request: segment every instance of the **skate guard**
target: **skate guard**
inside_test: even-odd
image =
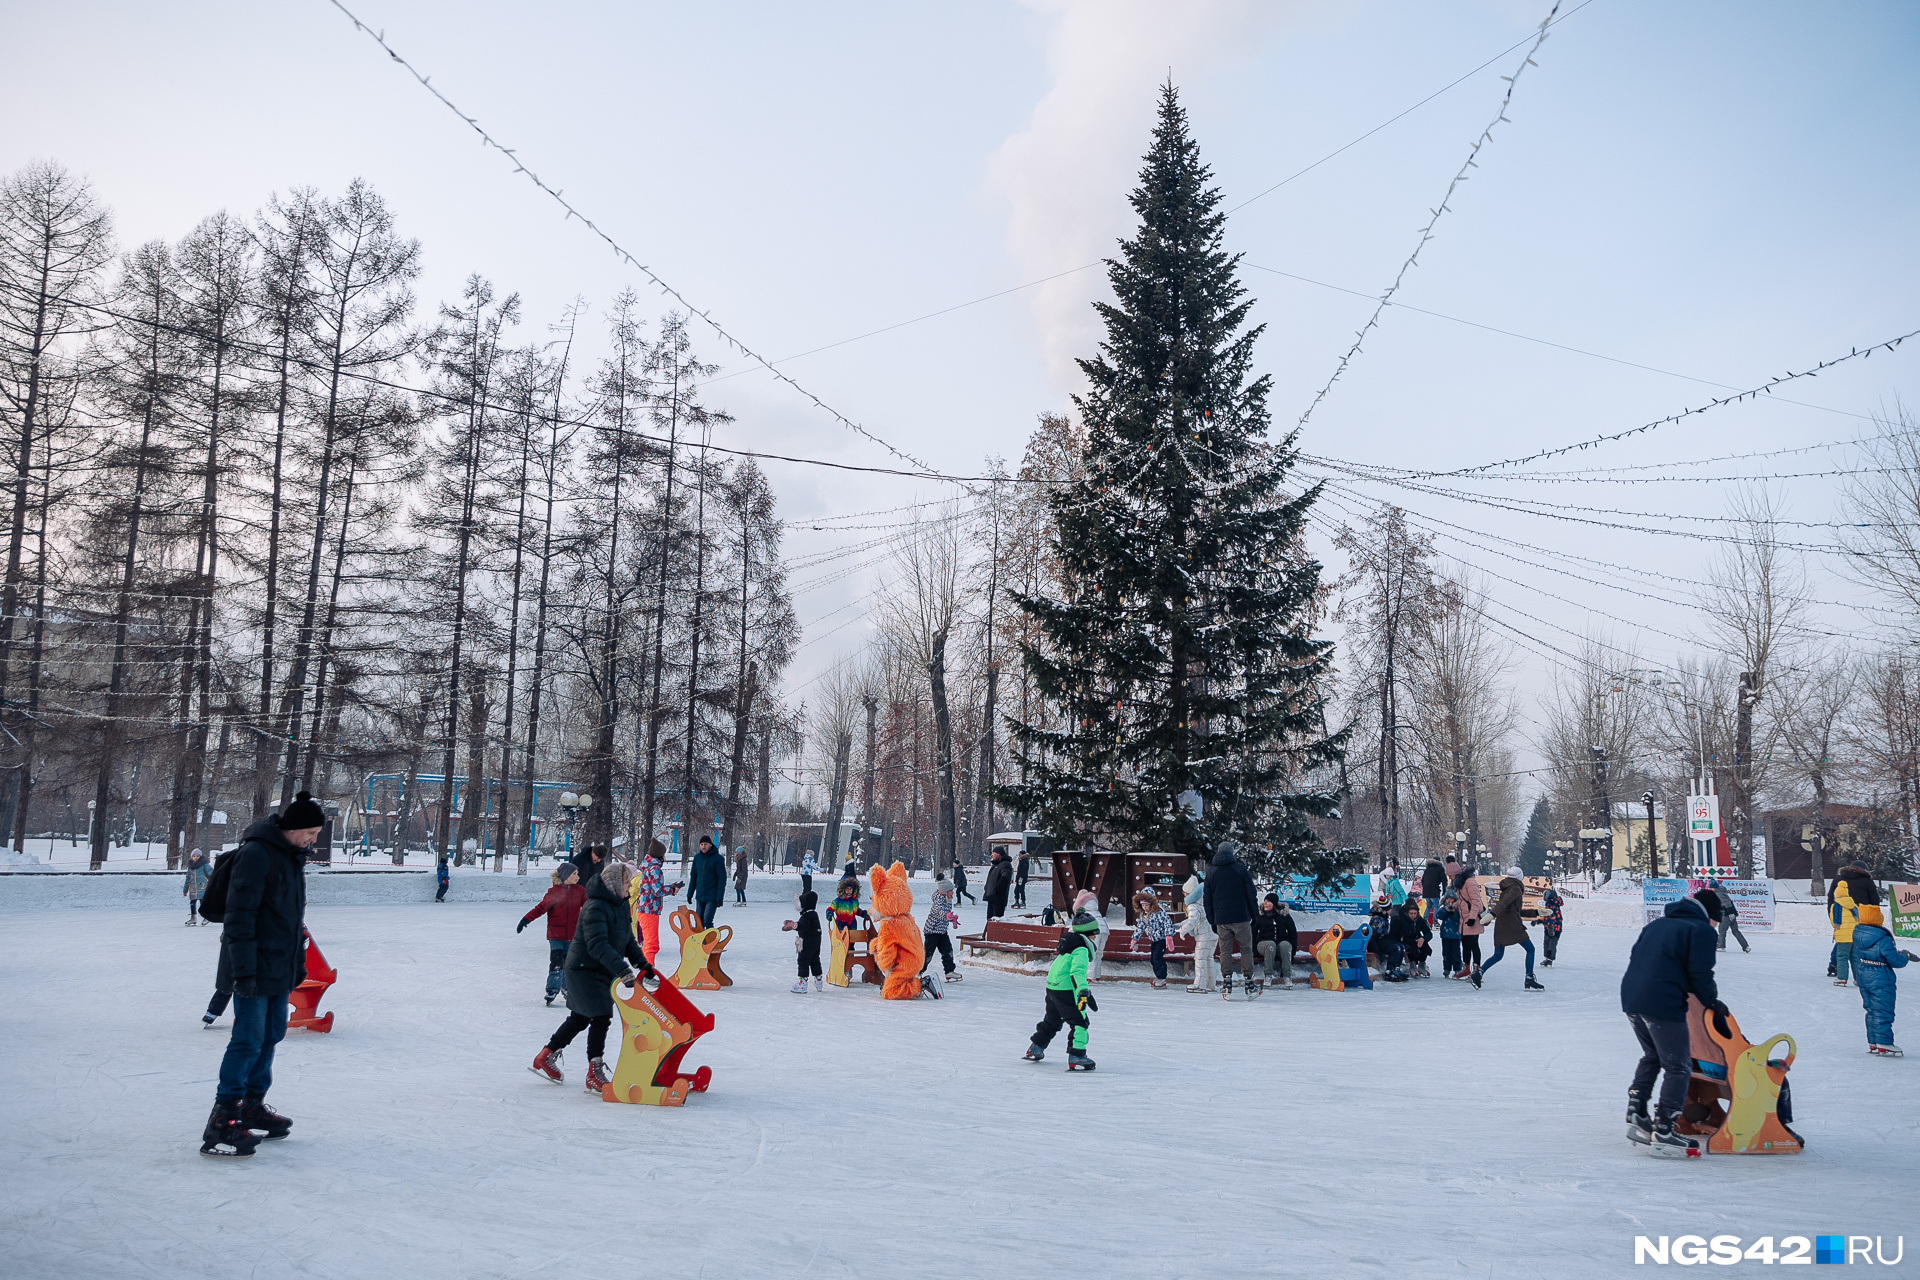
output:
[[[1706,1151],[1717,1154],[1791,1154],[1803,1151],[1804,1143],[1779,1114],[1783,1096],[1787,1099],[1790,1119],[1790,1093],[1785,1080],[1798,1050],[1790,1035],[1781,1032],[1757,1046],[1746,1039],[1733,1016],[1725,1018],[1726,1034],[1722,1034],[1717,1017],[1709,1013],[1695,997],[1688,996],[1688,1019],[1693,1067],[1679,1131],[1707,1138]],[[1769,1057],[1775,1047],[1784,1043],[1787,1051],[1783,1060]]]
[[[725,925],[702,929],[697,914],[683,904],[669,915],[669,922],[679,939],[679,964],[672,980],[680,990],[716,990],[732,985],[732,980],[720,967],[720,956],[731,939],[732,929]]]
[[[328,966],[311,933],[303,929],[306,978],[289,995],[290,1010],[287,1024],[289,1028],[302,1028],[324,1033],[330,1031],[334,1016],[331,1011],[322,1017],[317,1014],[317,1005],[328,988],[337,980],[337,972]]]
[[[637,982],[629,995],[623,994],[617,978],[611,985],[611,993],[622,1024],[620,1052],[611,1081],[601,1090],[604,1101],[662,1106],[682,1106],[689,1092],[706,1092],[712,1071],[705,1065],[689,1076],[679,1071],[684,1053],[693,1042],[714,1027],[714,1015],[700,1012],[670,980],[663,978],[651,993]]]

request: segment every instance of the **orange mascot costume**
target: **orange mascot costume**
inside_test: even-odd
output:
[[[925,959],[923,936],[913,917],[914,906],[912,890],[903,865],[897,860],[889,870],[876,865],[870,869],[872,915],[876,922],[876,935],[869,945],[870,952],[886,977],[882,997],[891,1000],[916,999],[922,990],[918,975]]]

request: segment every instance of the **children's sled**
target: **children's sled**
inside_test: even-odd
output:
[[[720,967],[720,956],[733,934],[729,925],[702,929],[697,914],[683,904],[669,915],[669,923],[679,938],[679,965],[671,981],[681,990],[716,990],[732,985],[732,981]]]
[[[681,1106],[689,1092],[706,1092],[711,1076],[710,1066],[702,1066],[690,1076],[679,1071],[683,1055],[692,1042],[714,1027],[714,1015],[700,1012],[671,981],[663,978],[652,992],[637,982],[628,996],[616,978],[610,988],[622,1026],[620,1054],[610,1081],[601,1091],[604,1101],[662,1106]]]
[[[1696,997],[1688,996],[1688,1019],[1693,1069],[1678,1131],[1694,1136],[1707,1136],[1706,1151],[1717,1154],[1788,1154],[1801,1152],[1805,1143],[1791,1128],[1791,1092],[1786,1080],[1797,1051],[1793,1038],[1783,1032],[1756,1046],[1744,1037],[1734,1017],[1723,1019],[1705,1009]],[[1775,1046],[1785,1043],[1787,1051],[1783,1060],[1769,1057]]]
[[[333,1022],[333,1012],[329,1012],[322,1017],[317,1014],[317,1005],[326,991],[337,979],[337,972],[328,966],[312,935],[303,929],[306,978],[289,995],[290,1008],[287,1024],[289,1028],[303,1028],[319,1032],[329,1032]]]
[[[874,985],[885,985],[875,957],[870,954],[870,946],[877,933],[875,929],[843,928],[829,924],[829,958],[825,978],[828,984],[843,987],[850,986],[855,970],[859,971],[863,982]]]
[[[1318,974],[1309,974],[1309,985],[1315,989],[1343,991],[1351,984],[1371,991],[1373,983],[1366,964],[1366,944],[1370,930],[1367,925],[1351,932],[1336,924],[1329,927],[1312,948],[1312,954],[1319,969]]]

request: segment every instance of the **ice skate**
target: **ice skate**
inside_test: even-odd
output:
[[[1190,985],[1184,989],[1187,993],[1194,994],[1214,994],[1214,988],[1194,985]]]
[[[1083,1051],[1069,1050],[1067,1070],[1072,1071],[1094,1071],[1096,1064]]]
[[[1246,999],[1250,1001],[1258,998],[1263,994],[1264,985],[1261,981],[1249,980],[1246,989]]]
[[[1549,959],[1550,960],[1543,960],[1542,967],[1553,967],[1553,961]]]
[[[1233,978],[1230,976],[1224,979],[1220,988],[1220,993],[1223,1000],[1231,1000],[1233,989]]]
[[[528,1069],[556,1085],[564,1085],[564,1076],[561,1068],[562,1058],[562,1051],[543,1046]]]
[[[815,977],[813,980],[813,990],[817,993],[822,992],[824,988],[822,977]]]
[[[1835,978],[1833,982],[1834,986],[1843,988],[1848,986],[1849,984],[1847,979]]]
[[[1647,1110],[1646,1101],[1637,1090],[1630,1089],[1626,1117],[1627,1135],[1631,1141],[1643,1144],[1651,1144],[1653,1136],[1653,1122]]]
[[[1657,1108],[1650,1145],[1650,1155],[1661,1158],[1700,1158],[1703,1153],[1700,1141],[1696,1138],[1676,1132],[1674,1126],[1676,1116],[1664,1108]]]
[[[1468,976],[1471,983],[1476,990],[1482,989],[1482,975],[1480,969],[1477,967],[1472,970]]]
[[[1893,1045],[1886,1045],[1874,1044],[1869,1046],[1869,1054],[1876,1057],[1891,1058],[1903,1057],[1903,1050]]]
[[[945,973],[943,977],[943,982],[954,983],[962,981],[962,973],[957,969]]]
[[[942,977],[938,971],[931,971],[923,976],[921,986],[921,996],[937,1000],[942,999],[944,994]]]
[[[208,1029],[212,1028],[216,1020],[216,1015],[209,1013],[203,1014],[203,1028]]]
[[[1025,1061],[1038,1062],[1044,1060],[1045,1054],[1043,1049],[1036,1044],[1030,1044],[1023,1056]]]
[[[1149,986],[1153,989],[1160,989],[1164,988],[1168,985],[1167,981],[1163,979],[1154,978],[1149,980]]]
[[[1528,975],[1524,981],[1523,989],[1530,991],[1545,991],[1544,986],[1535,979],[1532,975]]]
[[[200,1152],[203,1156],[231,1158],[250,1158],[259,1141],[241,1121],[236,1104],[217,1102],[213,1108],[204,1130]]]
[[[800,994],[806,993],[808,989],[805,978],[796,981],[789,990],[793,993]]]
[[[292,1127],[292,1120],[276,1112],[260,1098],[246,1098],[239,1108],[239,1119],[248,1130],[263,1132],[267,1140],[281,1139],[288,1136]]]
[[[601,1058],[593,1058],[590,1062],[584,1081],[584,1090],[591,1094],[601,1094],[611,1080],[611,1073]]]

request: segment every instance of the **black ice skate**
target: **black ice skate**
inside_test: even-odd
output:
[[[1523,989],[1530,991],[1545,991],[1544,986],[1535,979],[1532,975],[1528,975],[1525,980]]]
[[[1648,1112],[1645,1098],[1636,1090],[1630,1089],[1626,1117],[1627,1135],[1632,1142],[1650,1144],[1653,1136],[1653,1122]]]
[[[1250,980],[1246,986],[1246,999],[1250,1001],[1260,997],[1264,991],[1264,982],[1257,980]]]
[[[1044,1050],[1036,1044],[1030,1044],[1023,1056],[1023,1060],[1031,1062],[1040,1062],[1045,1058]]]
[[[1482,988],[1482,976],[1479,968],[1475,967],[1470,973],[1469,978],[1474,988],[1478,990]]]
[[[1230,976],[1225,976],[1221,988],[1221,993],[1223,1000],[1230,1000],[1233,992],[1233,978]]]
[[[242,1122],[236,1104],[216,1102],[205,1127],[200,1152],[204,1157],[247,1158],[251,1157],[259,1141]]]
[[[265,1104],[263,1098],[249,1097],[244,1099],[239,1110],[239,1118],[248,1130],[263,1132],[268,1140],[285,1138],[291,1132],[292,1120],[281,1115]]]
[[[1656,1108],[1654,1127],[1650,1145],[1650,1155],[1662,1158],[1701,1158],[1703,1152],[1699,1139],[1675,1131],[1674,1124],[1677,1116],[1664,1108]]]
[[[1096,1064],[1084,1052],[1069,1050],[1067,1070],[1072,1071],[1094,1071]]]

